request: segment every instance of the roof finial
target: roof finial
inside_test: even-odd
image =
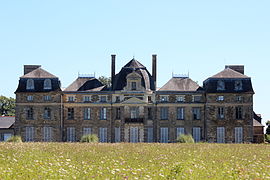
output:
[[[133,53],[133,59],[135,59],[135,53]]]

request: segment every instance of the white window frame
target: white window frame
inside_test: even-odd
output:
[[[200,142],[201,140],[201,127],[193,127],[192,132],[193,138],[195,142]]]
[[[201,120],[201,108],[199,107],[193,107],[192,110],[193,120]],[[196,119],[195,117],[196,114]]]
[[[218,107],[218,119],[225,119],[225,107]]]
[[[108,142],[107,141],[107,128],[99,128],[99,142],[104,143]]]
[[[177,96],[176,99],[177,102],[185,102],[185,96],[181,95],[179,96]]]
[[[43,126],[43,141],[46,142],[52,142],[53,138],[52,140],[52,127],[45,126],[44,128]]]
[[[202,100],[202,95],[193,95],[192,98],[192,102],[201,102]],[[197,100],[197,98],[198,98],[198,99]]]
[[[33,101],[33,96],[32,95],[28,95],[27,97],[27,101]]]
[[[92,134],[92,128],[90,127],[84,127],[83,130],[83,135],[88,135]]]
[[[76,140],[76,132],[75,127],[67,127],[67,142],[75,142]]]
[[[26,142],[30,142],[34,141],[34,127],[30,126],[32,127],[29,126],[25,128],[25,140]]]
[[[90,120],[91,118],[91,108],[89,107],[85,107],[83,112],[84,114],[83,113],[84,120]]]
[[[26,89],[29,90],[34,90],[35,89],[34,84],[34,80],[32,79],[27,79],[26,85]]]
[[[51,101],[51,96],[49,95],[45,95],[44,97],[44,101]]]
[[[130,142],[133,143],[138,143],[139,141],[139,128],[137,127],[130,127]]]
[[[177,120],[184,120],[185,118],[185,108],[183,107],[177,107],[176,111],[177,109]]]
[[[83,96],[83,101],[86,102],[90,102],[91,100],[91,96]]]
[[[67,96],[67,101],[70,102],[75,102],[75,96]]]
[[[147,142],[150,143],[154,142],[154,138],[152,137],[154,137],[153,134],[154,136],[153,131],[153,127],[148,127],[147,130]]]
[[[169,116],[169,108],[167,107],[161,107],[160,110],[160,119],[163,120],[168,120]]]
[[[168,96],[164,95],[163,95],[161,96],[160,97],[160,101],[163,102],[168,102]]]
[[[225,143],[225,127],[217,127],[217,143]]]
[[[217,99],[217,101],[224,101],[224,96],[218,96]]]
[[[181,134],[185,134],[185,128],[183,127],[177,127],[176,130],[176,138],[178,138]]]
[[[119,127],[115,127],[115,143],[117,143],[121,142],[121,128]]]
[[[52,83],[51,79],[45,79],[44,82],[44,90],[51,90],[52,88]]]
[[[235,143],[243,143],[243,128],[241,127],[235,127]]]
[[[100,120],[107,120],[107,108],[103,107],[101,108],[100,109]]]
[[[169,141],[169,128],[167,127],[161,127],[160,130],[160,143],[168,143]]]

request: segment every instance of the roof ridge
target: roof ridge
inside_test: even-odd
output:
[[[247,76],[228,67],[218,73],[210,77],[211,78],[251,78]],[[229,74],[230,73],[232,74]]]
[[[40,67],[20,77],[21,78],[57,78],[56,76],[47,71]]]

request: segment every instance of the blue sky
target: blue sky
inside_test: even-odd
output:
[[[174,0],[142,0],[130,1],[126,0],[88,1],[48,0],[44,1],[16,0],[12,1],[0,1],[0,60],[1,64],[0,89],[0,94],[7,96],[15,97],[14,92],[17,86],[19,77],[23,74],[23,64],[40,64],[45,69],[59,77],[64,88],[77,78],[78,72],[88,74],[95,73],[97,77],[102,75],[110,77],[110,54],[116,54],[116,65],[117,71],[134,56],[151,71],[151,54],[158,54],[158,86],[164,85],[171,77],[172,72],[177,73],[189,73],[191,78],[202,85],[203,80],[223,70],[226,64],[244,64],[246,75],[252,77],[254,89],[256,93],[254,97],[254,111],[262,114],[264,121],[270,119],[269,100],[268,92],[270,88],[269,78],[270,56],[270,1],[238,0],[217,1],[213,0],[192,0],[188,1]]]

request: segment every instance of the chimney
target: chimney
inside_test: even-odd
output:
[[[113,88],[115,76],[115,59],[116,55],[114,54],[112,54],[111,57],[111,87]]]
[[[244,65],[226,65],[225,68],[229,68],[242,74],[244,74]]]
[[[154,90],[156,90],[156,77],[157,79],[156,75],[157,65],[156,63],[157,59],[157,55],[155,54],[153,54],[152,57],[152,76],[154,83]]]
[[[36,69],[41,67],[41,65],[24,65],[24,75],[29,73],[30,72],[31,72]]]

